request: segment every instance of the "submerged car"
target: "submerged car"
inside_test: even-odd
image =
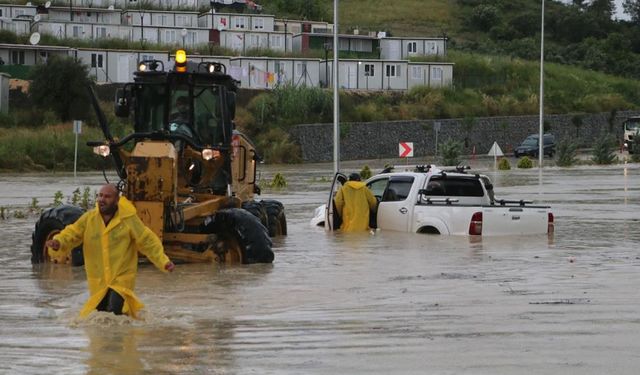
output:
[[[623,122],[623,145],[625,150],[630,154],[636,153],[637,146],[635,144],[640,133],[640,117],[631,117]]]
[[[465,168],[442,169],[432,165],[421,166],[399,166],[394,169],[390,168],[368,179],[365,183],[379,203],[371,215],[370,227],[385,230],[426,234],[490,236],[547,234],[551,236],[554,232],[554,217],[550,207],[545,205],[532,205],[532,201],[496,199],[493,186],[488,176],[474,173],[467,173]],[[336,173],[326,204],[316,208],[310,224],[314,226],[324,226],[328,231],[340,228],[341,218],[334,206],[334,198],[336,193],[347,180],[347,176],[341,173]]]
[[[532,134],[527,137],[514,151],[514,156],[517,157],[526,156],[537,157],[539,152],[539,134]],[[543,154],[553,158],[555,151],[555,139],[553,135],[549,134],[544,134],[543,137],[544,141],[543,146]]]

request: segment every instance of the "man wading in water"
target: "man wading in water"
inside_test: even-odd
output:
[[[138,311],[144,306],[134,293],[139,251],[143,254],[159,269],[164,272],[172,272],[175,266],[165,254],[161,241],[139,218],[132,203],[124,197],[120,197],[116,185],[106,184],[100,189],[95,208],[86,212],[74,223],[68,226],[46,243],[49,248],[49,254],[55,259],[65,259],[72,249],[82,244],[88,285],[90,296],[80,313],[80,317],[85,317],[94,310],[112,312],[117,315],[125,314],[135,318]]]

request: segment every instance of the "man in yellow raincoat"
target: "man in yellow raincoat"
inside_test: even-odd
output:
[[[118,315],[123,313],[135,318],[138,311],[144,306],[134,293],[139,251],[143,254],[159,269],[165,272],[172,272],[175,266],[165,254],[161,241],[139,218],[132,203],[119,195],[117,188],[110,183],[100,189],[95,208],[86,212],[74,223],[66,227],[51,240],[47,241],[50,256],[55,259],[64,259],[72,249],[82,244],[87,278],[90,296],[80,313],[80,317],[85,317],[94,310],[113,312]]]
[[[364,183],[360,181],[360,175],[357,173],[352,173],[349,177],[349,179],[338,192],[335,197],[335,206],[338,213],[342,219],[342,223],[340,229],[345,232],[365,231],[369,229],[369,223],[370,211],[376,209],[377,201],[371,192]]]

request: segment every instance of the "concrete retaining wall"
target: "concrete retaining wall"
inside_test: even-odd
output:
[[[509,153],[530,134],[537,134],[539,130],[539,116],[513,116],[507,117],[476,118],[471,121],[467,119],[456,119],[355,123],[341,124],[340,160],[350,160],[392,158],[398,158],[398,142],[414,142],[414,157],[435,155],[435,139],[434,122],[440,122],[440,130],[438,134],[438,144],[451,140],[462,141],[465,145],[463,153],[472,154],[474,147],[478,155],[487,154],[495,140],[505,153]],[[622,121],[632,115],[640,115],[639,111],[625,111],[616,114],[613,129],[609,129],[609,113],[581,114],[582,124],[578,129],[572,121],[576,114],[544,116],[551,129],[546,132],[556,136],[556,142],[567,140],[575,141],[579,147],[591,147],[594,141],[607,134],[612,134],[618,139],[622,139]],[[301,146],[303,160],[307,162],[324,162],[333,160],[333,124],[307,124],[294,127],[290,131],[293,140]]]

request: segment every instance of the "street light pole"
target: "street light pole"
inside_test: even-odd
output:
[[[538,141],[539,145],[538,152],[538,158],[539,168],[542,169],[543,165],[543,161],[544,129],[543,125],[544,117],[544,8],[544,0],[541,0],[542,7],[541,14],[541,33],[540,56],[540,78],[539,101],[540,106],[539,109],[539,137]]]
[[[339,69],[338,62],[339,49],[338,42],[338,0],[334,0],[334,17],[333,50],[333,88],[334,110],[333,116],[334,144],[334,173],[339,172],[339,158],[340,154],[339,151],[339,106],[338,83],[338,73]]]
[[[141,22],[141,46],[144,47],[144,14],[142,11],[141,6],[142,0],[138,0],[140,18]]]
[[[325,54],[325,87],[328,87],[329,85],[328,66],[328,53],[330,45],[328,41],[327,42],[325,38],[324,48]]]
[[[187,30],[188,29],[184,28],[181,30],[182,42],[182,47],[184,50],[185,46],[185,39],[187,35]]]

